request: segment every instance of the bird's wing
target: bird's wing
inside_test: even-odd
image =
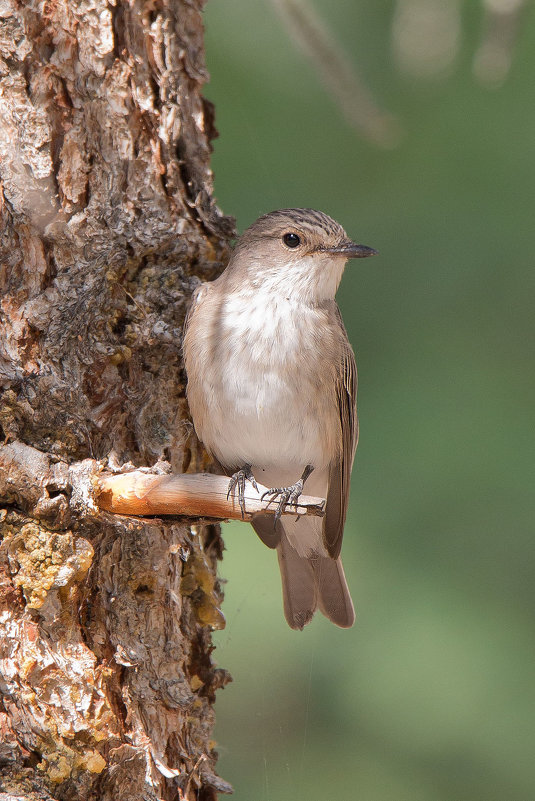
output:
[[[204,390],[204,371],[206,363],[207,353],[210,349],[210,340],[214,316],[213,311],[210,307],[210,300],[213,295],[212,285],[208,283],[201,283],[193,293],[191,303],[184,322],[183,343],[183,353],[185,369],[187,374],[187,397],[194,423],[195,430],[199,439],[204,440],[205,422],[210,417]]]
[[[201,282],[193,292],[191,297],[191,301],[185,317],[183,329],[183,337],[185,338],[193,318],[201,300],[207,296],[211,290],[211,284],[206,282]]]
[[[338,403],[342,445],[341,454],[331,463],[329,471],[329,487],[327,497],[324,531],[324,541],[329,555],[333,558],[337,558],[340,552],[348,502],[351,471],[358,439],[358,423],[356,403],[357,391],[357,370],[354,355],[338,308],[335,304],[336,319],[343,335],[343,347],[337,372],[336,395]]]

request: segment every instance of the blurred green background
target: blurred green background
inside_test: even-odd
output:
[[[314,5],[379,103],[397,116],[404,133],[396,147],[387,150],[365,140],[346,120],[268,0],[210,0],[205,11],[207,56],[211,79],[205,93],[216,105],[217,140],[213,160],[217,201],[242,230],[261,213],[287,206],[316,206],[341,222],[352,237],[381,251],[377,258],[348,265],[338,297],[358,362],[360,435],[342,557],[358,614],[355,628],[342,632],[318,615],[303,633],[290,631],[284,620],[276,557],[258,541],[249,525],[225,526],[226,630],[216,636],[216,662],[231,671],[235,682],[219,694],[217,705],[220,772],[235,785],[235,801],[477,801],[531,801],[535,800],[534,471],[534,352],[535,18],[528,4],[520,16],[509,74],[499,83],[500,55],[492,84],[492,56],[480,49],[489,21],[480,2],[314,0]],[[504,16],[495,41],[504,47],[513,39]]]

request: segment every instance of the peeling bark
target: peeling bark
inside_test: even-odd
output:
[[[231,788],[216,775],[212,737],[214,692],[230,678],[211,663],[211,630],[223,625],[215,566],[223,548],[218,527],[112,517],[91,504],[91,486],[102,465],[148,465],[165,458],[180,472],[210,467],[192,432],[184,396],[181,331],[189,297],[198,280],[215,277],[225,261],[234,225],[214,206],[209,161],[214,112],[200,94],[205,74],[200,0],[117,1],[113,6],[100,0],[43,2],[0,0],[0,443],[0,668],[0,790],[11,796],[45,799],[209,800]]]

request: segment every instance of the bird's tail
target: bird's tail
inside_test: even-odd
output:
[[[340,627],[347,628],[353,625],[355,618],[354,608],[345,577],[341,558],[333,559],[327,555],[302,555],[294,547],[283,531],[277,548],[282,584],[284,611],[287,622],[294,629],[302,629],[310,620],[318,608],[327,618]]]

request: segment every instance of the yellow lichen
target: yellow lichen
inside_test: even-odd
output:
[[[132,351],[130,347],[126,346],[119,346],[110,357],[111,363],[117,366],[122,363],[131,359],[132,355]]]
[[[48,778],[53,784],[59,784],[71,776],[73,772],[84,771],[99,774],[105,769],[106,763],[103,757],[96,750],[89,750],[84,745],[82,754],[72,749],[65,745],[60,745],[59,749],[47,752],[44,748],[42,761],[37,766]]]
[[[199,676],[195,675],[193,675],[190,680],[190,686],[193,692],[195,692],[199,689],[204,685],[204,683],[200,678]]]
[[[92,731],[92,736],[96,743],[100,742],[104,740],[109,736],[109,732],[105,730],[100,730],[94,727]],[[112,716],[108,715],[107,723],[112,723]]]
[[[98,774],[102,772],[106,767],[106,763],[103,757],[97,752],[93,751],[88,754],[84,758],[80,763],[80,767],[94,773]]]
[[[47,774],[48,779],[54,784],[58,784],[70,777],[72,770],[72,763],[63,755],[56,752],[55,753],[46,755],[43,760],[39,763],[37,767]]]
[[[219,630],[224,628],[226,624],[224,616],[218,606],[219,599],[215,589],[215,579],[205,554],[201,551],[193,551],[188,561],[184,566],[181,582],[181,594],[192,597],[195,614],[201,624]]]
[[[34,522],[25,524],[9,544],[9,558],[13,576],[13,583],[22,590],[30,608],[39,609],[43,604],[49,591],[54,587],[68,587],[78,578],[86,573],[91,564],[94,552],[90,543],[82,538],[74,538],[71,532],[58,534],[41,528]]]

